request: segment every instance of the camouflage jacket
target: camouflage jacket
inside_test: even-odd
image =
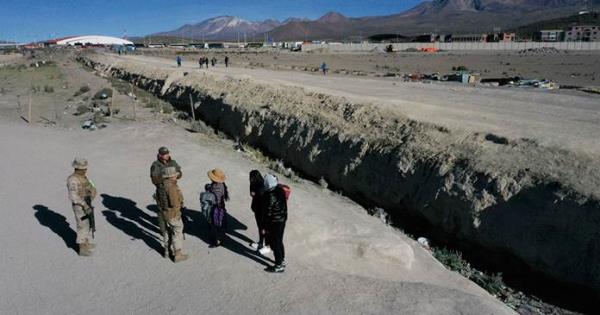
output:
[[[182,176],[182,172],[181,168],[175,160],[171,159],[164,163],[158,159],[152,163],[150,171],[150,176],[153,184],[158,187],[163,181],[162,176],[162,169],[169,167],[175,167],[179,173],[177,178],[180,179]]]
[[[158,205],[164,216],[167,220],[181,216],[181,210],[184,205],[184,201],[183,196],[181,191],[175,182],[169,180],[165,180],[157,186],[157,190],[156,194],[157,200]]]
[[[92,201],[97,195],[96,189],[89,179],[84,175],[74,173],[67,178],[68,196],[72,204],[81,206],[86,209],[89,206],[86,201],[86,198],[90,198]]]

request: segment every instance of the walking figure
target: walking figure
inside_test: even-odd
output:
[[[75,218],[77,230],[77,235],[76,242],[78,246],[78,254],[81,256],[92,256],[92,250],[97,246],[89,240],[94,238],[95,227],[94,212],[92,205],[92,201],[96,196],[97,192],[94,183],[87,178],[86,174],[88,167],[88,160],[81,158],[76,158],[73,162],[74,173],[67,178],[68,196],[71,202]]]
[[[322,69],[323,75],[326,75],[329,69],[326,63],[324,62],[323,62],[320,67]]]

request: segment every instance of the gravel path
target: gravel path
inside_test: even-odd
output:
[[[286,237],[288,268],[284,274],[267,274],[262,270],[271,258],[259,257],[246,246],[256,234],[247,188],[247,172],[255,167],[263,171],[263,167],[232,149],[232,143],[185,132],[182,128],[154,121],[112,125],[108,128],[94,132],[29,126],[3,118],[0,122],[0,144],[5,162],[0,167],[4,180],[0,184],[2,219],[0,225],[0,288],[0,314],[365,314],[512,314],[510,310],[474,284],[447,270],[409,238],[366,214],[358,205],[308,182],[287,182],[293,189]],[[151,210],[153,188],[148,177],[149,166],[159,145],[168,145],[183,168],[184,176],[180,183],[191,212],[184,247],[192,259],[175,265],[157,253],[158,235]],[[86,156],[90,162],[90,177],[95,181],[100,194],[96,202],[97,238],[98,247],[93,257],[81,258],[69,247],[74,240],[74,220],[66,194],[65,179],[71,173],[70,162],[75,155]],[[209,249],[205,241],[207,234],[198,216],[198,191],[206,179],[206,171],[214,167],[223,168],[228,176],[232,199],[228,206],[232,218],[230,238],[221,249]]]
[[[517,88],[493,88],[473,87],[450,83],[429,84],[400,82],[396,80],[334,76],[327,76],[287,71],[275,71],[262,69],[228,68],[221,66],[202,71],[237,77],[250,78],[258,82],[298,86],[314,91],[345,97],[356,102],[369,102],[394,111],[398,111],[416,120],[438,124],[457,130],[464,130],[470,132],[492,133],[514,139],[527,138],[548,146],[554,146],[571,150],[596,154],[600,154],[600,143],[596,140],[600,135],[600,97],[593,95],[559,93],[555,91],[528,90]],[[174,61],[162,58],[143,56],[123,56],[107,55],[106,58],[123,59],[133,63],[139,63],[176,71],[190,71],[197,68],[197,64],[192,60],[184,61],[182,68],[176,69]]]

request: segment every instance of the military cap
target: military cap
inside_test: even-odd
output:
[[[88,161],[84,158],[75,158],[73,162],[72,163],[73,168],[78,169],[87,169],[88,167]]]

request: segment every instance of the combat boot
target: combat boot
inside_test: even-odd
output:
[[[85,243],[87,247],[87,248],[91,250],[96,248],[96,244],[92,243],[91,243],[88,241],[85,242]]]
[[[188,259],[190,257],[186,254],[183,254],[181,250],[176,250],[173,259],[173,261],[176,263],[183,261]]]
[[[91,250],[86,243],[81,243],[83,244],[79,244],[79,250],[78,252],[79,256],[90,256],[92,255],[92,251]]]

